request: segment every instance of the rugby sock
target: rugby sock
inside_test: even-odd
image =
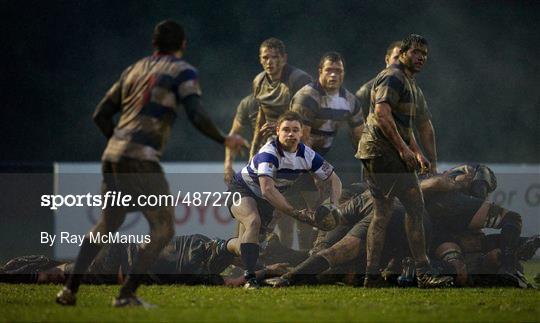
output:
[[[522,224],[520,215],[511,211],[506,213],[501,222],[501,237],[502,265],[503,269],[507,270],[511,270],[515,266],[516,262],[516,250],[518,245],[521,232],[521,228]]]
[[[78,291],[81,279],[84,274],[94,259],[101,249],[101,245],[96,243],[91,243],[87,235],[83,241],[79,254],[76,261],[72,272],[69,276],[66,282],[65,286],[68,288],[74,293]]]
[[[134,295],[136,290],[141,283],[141,279],[143,275],[133,274],[129,274],[126,279],[126,280],[120,289],[119,298],[126,298],[131,296]]]
[[[331,266],[327,259],[317,254],[310,257],[296,267],[287,274],[284,275],[284,278],[286,278],[292,283],[298,282],[300,280],[305,276],[309,276],[316,275],[326,270]]]
[[[255,269],[257,261],[259,254],[259,245],[255,243],[243,243],[240,245],[241,257],[242,261],[245,266],[246,276],[250,276],[251,279],[251,275],[255,276]]]
[[[120,290],[119,297],[124,298],[134,295],[137,289],[141,284],[146,276],[147,271],[152,265],[159,254],[159,252],[155,252],[155,249],[149,249],[148,246],[150,245],[146,245],[147,248],[140,248],[138,256],[132,268]]]

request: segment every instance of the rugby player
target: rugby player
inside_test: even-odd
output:
[[[347,121],[351,129],[353,146],[357,147],[362,131],[363,120],[359,103],[355,96],[342,86],[345,74],[345,63],[343,57],[338,52],[328,52],[321,57],[318,68],[319,75],[317,80],[301,88],[294,96],[291,102],[291,110],[300,114],[303,119],[303,142],[323,157],[332,148],[340,123]],[[305,176],[295,186],[294,190],[300,195],[291,200],[303,200],[306,206],[312,208],[317,205],[319,200],[325,198],[316,195],[317,189],[310,176]],[[304,226],[298,233],[300,249],[309,249],[313,246],[312,230]]]
[[[345,74],[345,63],[343,58],[338,52],[328,52],[321,57],[318,68],[319,74],[318,80],[303,87],[296,93],[291,102],[291,110],[299,113],[303,119],[303,142],[322,156],[330,150],[334,142],[340,123],[346,121],[351,129],[354,147],[357,147],[362,131],[363,120],[361,107],[355,96],[342,86]]]
[[[192,124],[205,135],[218,142],[235,149],[244,144],[245,140],[238,135],[224,136],[211,120],[201,106],[200,97],[201,93],[196,69],[181,58],[187,46],[183,27],[174,21],[167,20],[156,24],[151,42],[156,51],[150,56],[142,59],[127,68],[98,105],[94,114],[94,121],[108,140],[102,159],[103,183],[102,188],[103,194],[109,191],[120,191],[133,196],[170,194],[168,185],[159,162],[175,118],[180,108],[184,107]],[[123,284],[118,297],[113,300],[113,306],[117,307],[146,305],[134,295],[141,282],[140,277],[152,264],[162,249],[174,235],[174,206],[160,206],[152,208],[141,208],[108,207],[103,210],[101,218],[91,232],[104,235],[117,230],[123,222],[128,211],[141,210],[149,223],[151,240],[141,251]],[[73,270],[64,287],[56,296],[56,302],[62,305],[75,305],[77,292],[83,275],[101,248],[102,244],[92,243],[88,235],[83,242]],[[114,114],[120,114],[118,124],[114,123]]]
[[[426,244],[423,224],[424,208],[423,196],[418,183],[417,170],[426,170],[430,167],[429,162],[422,153],[414,137],[414,119],[419,103],[419,93],[414,77],[422,68],[427,58],[427,41],[422,36],[411,34],[403,41],[400,50],[399,62],[383,70],[377,77],[371,92],[372,97],[370,110],[358,148],[356,157],[362,160],[365,175],[374,199],[374,216],[369,228],[367,240],[367,272],[365,280],[365,287],[376,287],[386,285],[379,274],[380,259],[386,235],[386,228],[390,218],[393,197],[397,197],[406,209],[405,224],[410,249],[416,264],[418,286],[425,288],[441,287],[451,283],[451,277],[441,276],[433,273],[426,251]]]
[[[244,276],[236,278],[221,275],[226,268],[236,262],[236,257],[226,250],[226,241],[221,239],[212,239],[200,234],[177,236],[164,248],[155,262],[148,270],[141,279],[144,284],[181,284],[194,285],[198,284],[213,285],[241,286],[245,283]],[[73,270],[74,263],[57,262],[42,255],[16,257],[0,267],[0,282],[15,283],[64,283],[67,277]],[[122,284],[139,255],[142,249],[141,245],[131,243],[129,244],[109,244],[103,247],[89,267],[82,280],[85,284]],[[275,263],[255,272],[258,280],[285,273],[285,263]],[[275,250],[276,246],[270,248]]]
[[[522,226],[521,215],[516,212],[506,209],[486,200],[487,194],[495,190],[497,183],[494,173],[484,165],[473,165],[469,164],[456,167],[440,175],[429,178],[421,182],[422,191],[425,195],[425,207],[433,223],[435,243],[436,247],[452,240],[451,236],[468,231],[477,231],[484,228],[496,229],[500,230],[501,265],[499,270],[501,274],[514,275],[518,267],[518,250]]]
[[[437,173],[437,155],[435,133],[431,118],[431,114],[429,110],[423,93],[420,87],[417,85],[418,93],[418,103],[415,119],[415,126],[418,132],[420,144],[424,151],[428,160],[430,161],[430,167],[429,171],[432,175]],[[356,94],[362,108],[362,113],[365,120],[369,113],[369,109],[371,105],[371,91],[376,79],[375,77],[360,87]],[[400,50],[402,41],[394,41],[387,48],[385,56],[385,60],[386,68],[399,62]]]
[[[312,81],[312,77],[305,72],[287,63],[288,58],[284,44],[281,40],[274,38],[269,38],[262,42],[259,49],[259,58],[263,71],[256,76],[253,81],[253,94],[259,107],[253,140],[251,146],[250,159],[256,153],[267,140],[267,139],[275,134],[276,121],[281,114],[289,109],[290,101],[299,89]]]
[[[501,272],[502,259],[501,258],[503,245],[502,247],[501,243],[503,239],[502,234],[495,234],[485,235],[481,230],[468,230],[458,234],[446,235],[451,238],[435,247],[435,259],[442,260],[441,271],[455,275],[455,281],[457,286],[511,286],[523,288],[528,288],[532,287],[523,274],[523,268],[520,261],[529,261],[540,247],[540,235],[536,235],[531,237],[520,237],[517,252],[517,258],[516,269],[513,273],[505,272]]]
[[[228,206],[232,216],[241,224],[238,237],[229,240],[227,247],[232,253],[241,256],[245,269],[246,289],[258,288],[258,284],[255,278],[255,267],[259,254],[259,232],[265,233],[272,219],[274,209],[293,217],[310,216],[310,211],[295,209],[287,200],[282,193],[295,182],[302,173],[311,172],[327,185],[331,185],[330,203],[336,205],[341,194],[341,182],[339,178],[334,172],[333,167],[329,164],[318,154],[300,142],[302,135],[302,125],[301,116],[294,112],[288,110],[279,117],[276,130],[277,138],[263,146],[260,150],[241,171],[236,174],[230,186],[230,191],[241,193],[240,205],[234,205],[230,199]]]

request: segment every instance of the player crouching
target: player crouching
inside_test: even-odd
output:
[[[317,224],[317,213],[306,209],[296,210],[282,194],[288,188],[295,182],[302,173],[311,172],[327,185],[330,185],[330,202],[334,210],[341,193],[342,185],[332,166],[325,161],[321,156],[300,142],[302,135],[302,123],[300,115],[291,111],[287,111],[277,120],[277,138],[263,146],[242,170],[235,175],[230,187],[231,192],[239,192],[242,196],[238,205],[234,205],[231,199],[228,207],[231,214],[240,224],[238,237],[229,240],[227,246],[229,251],[240,256],[245,267],[246,289],[259,288],[255,275],[255,268],[259,255],[259,233],[265,233],[272,218],[274,209],[293,217]]]

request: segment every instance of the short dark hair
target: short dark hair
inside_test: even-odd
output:
[[[280,115],[281,116],[277,119],[276,126],[278,127],[285,121],[297,121],[299,122],[301,126],[303,126],[302,117],[297,113],[293,111],[289,110],[287,110],[287,111]]]
[[[152,40],[152,44],[158,51],[163,52],[175,52],[181,49],[185,38],[185,33],[183,27],[178,23],[172,20],[166,20],[158,23],[155,27],[153,33]]]
[[[265,40],[261,43],[260,48],[260,49],[265,48],[274,49],[278,51],[281,55],[285,55],[286,51],[284,43],[280,40],[276,38],[272,37]]]
[[[337,62],[341,61],[343,65],[343,67],[345,67],[345,63],[344,59],[340,53],[333,51],[332,52],[328,52],[323,55],[320,60],[319,65],[319,69],[322,69],[323,66],[325,61],[328,60],[332,62]]]
[[[390,57],[392,53],[394,48],[396,48],[396,47],[401,49],[402,45],[402,41],[394,41],[390,43],[386,50],[385,58]]]
[[[419,45],[428,46],[428,42],[427,41],[423,36],[416,34],[410,34],[404,39],[402,41],[400,52],[401,53],[407,52],[413,45]]]

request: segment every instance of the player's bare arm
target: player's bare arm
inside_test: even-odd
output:
[[[334,171],[329,177],[329,178],[324,181],[323,185],[329,189],[330,201],[333,205],[337,207],[340,196],[341,198],[342,188],[342,183],[340,179]]]
[[[231,179],[234,174],[234,170],[232,166],[235,157],[237,152],[233,150],[226,146],[225,150],[224,171],[224,179],[225,183],[230,183]],[[236,119],[233,122],[229,135],[236,135],[240,134],[242,130],[241,125]]]
[[[417,142],[413,131],[411,134],[410,144],[411,150],[415,153],[416,159],[420,168],[420,172],[423,173],[429,172],[430,168],[430,164],[429,162],[424,155]]]
[[[108,140],[112,136],[114,131],[115,125],[113,117],[116,113],[120,112],[121,108],[119,99],[120,93],[120,86],[117,82],[97,106],[95,111],[93,115],[93,121]]]
[[[433,125],[430,119],[425,120],[425,121],[418,125],[418,130],[419,138],[420,142],[431,165],[430,168],[430,173],[435,174],[437,173],[437,154],[435,133]]]
[[[276,189],[274,180],[268,176],[260,176],[259,180],[261,188],[261,192],[264,198],[273,206],[278,210],[287,215],[292,215],[295,209],[280,192]]]
[[[260,148],[260,143],[262,139],[261,129],[265,123],[266,119],[263,110],[259,106],[259,110],[257,115],[255,127],[250,152],[250,159],[257,153],[257,149]]]

